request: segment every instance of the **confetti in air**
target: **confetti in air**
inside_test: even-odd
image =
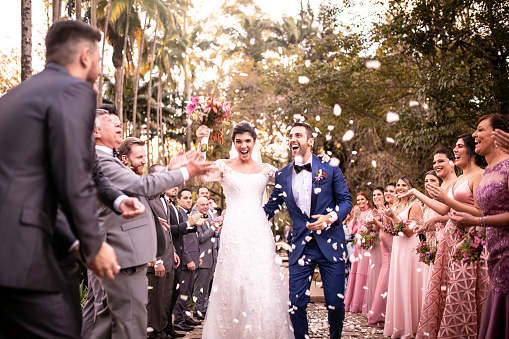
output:
[[[420,105],[418,101],[413,100],[409,102],[409,107],[415,107]]]
[[[311,65],[311,64],[310,60],[306,60],[305,62],[305,66],[308,67]]]
[[[335,104],[333,110],[333,114],[336,116],[340,116],[342,112],[342,110],[340,106],[341,105]]]
[[[376,160],[372,160],[371,164],[375,169],[377,167],[377,163]]]
[[[308,77],[304,76],[299,76],[298,78],[298,82],[301,84],[306,84],[310,82],[308,81],[310,81]]]
[[[365,64],[366,68],[371,69],[378,69],[382,66],[381,65],[380,61],[376,60],[367,60]]]
[[[340,160],[338,158],[332,157],[329,163],[330,165],[330,166],[334,167],[338,167],[340,163]]]
[[[355,134],[353,130],[347,130],[344,134],[342,138],[342,141],[349,141],[353,139],[351,138],[353,138]]]
[[[246,73],[240,73],[240,76],[246,77],[249,75]]]
[[[393,138],[389,137],[387,137],[386,140],[388,143],[395,143],[395,140]]]
[[[387,115],[387,122],[390,123],[394,122],[399,121],[399,114],[397,113],[392,112],[388,112]]]

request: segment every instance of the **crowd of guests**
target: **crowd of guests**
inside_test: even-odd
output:
[[[424,174],[425,192],[421,192],[415,188],[411,179],[406,176],[373,190],[372,200],[364,191],[356,194],[356,204],[345,223],[355,245],[349,260],[351,264],[345,297],[345,311],[364,313],[368,318],[368,326],[384,328],[383,335],[395,338],[509,338],[509,324],[507,317],[509,306],[509,247],[509,117],[497,114],[479,118],[474,135],[467,133],[459,136],[454,148],[440,147],[434,152],[433,169]]]

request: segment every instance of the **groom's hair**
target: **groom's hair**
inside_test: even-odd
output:
[[[304,122],[297,122],[293,124],[292,129],[296,127],[304,127],[306,130],[307,137],[308,139],[313,138],[313,131],[312,127],[308,124]]]

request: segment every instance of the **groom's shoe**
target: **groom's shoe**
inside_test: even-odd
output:
[[[200,321],[196,321],[192,319],[187,319],[185,320],[185,324],[186,324],[190,326],[196,326],[201,325],[201,322]]]
[[[205,318],[204,319],[205,314],[201,315],[200,314],[200,313],[195,312],[194,314],[193,312],[193,317],[199,320],[204,320]]]
[[[181,331],[187,331],[185,332],[191,331],[195,328],[193,327],[188,325],[183,322],[181,323],[175,323],[174,325],[174,329]]]

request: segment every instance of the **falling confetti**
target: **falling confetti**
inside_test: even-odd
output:
[[[298,82],[301,84],[306,84],[310,82],[308,81],[310,81],[308,77],[304,76],[299,76],[298,78]]]
[[[386,119],[388,123],[391,123],[396,122],[400,120],[399,114],[392,112],[389,111],[386,116]]]
[[[311,64],[310,60],[306,60],[305,62],[305,66],[308,67],[311,65]]]
[[[250,44],[253,45],[256,43],[256,39],[255,38],[251,38],[253,39],[250,39]]]
[[[334,130],[334,126],[332,125],[330,125],[326,128],[330,131]]]
[[[386,140],[388,143],[395,143],[395,140],[393,138],[389,137],[387,137]]]
[[[326,141],[330,141],[332,139],[332,135],[329,133],[325,136],[326,140]]]
[[[377,163],[376,160],[372,160],[371,164],[375,169],[377,167]]]
[[[293,117],[294,119],[298,120],[303,116],[300,114],[294,114]]]
[[[298,260],[298,264],[301,266],[304,266],[305,265],[304,258],[303,260],[302,258]]]
[[[353,120],[349,120],[349,124],[353,124],[355,122]]]
[[[356,155],[357,153],[357,151],[352,151],[352,155]]]
[[[333,114],[336,116],[340,116],[342,112],[342,110],[340,106],[341,105],[335,104],[333,110]]]
[[[334,167],[338,167],[340,163],[340,160],[338,158],[332,157],[329,163],[330,165],[330,166]]]
[[[246,73],[240,73],[240,76],[246,77],[249,75]]]
[[[318,114],[315,118],[316,121],[320,121],[321,118]]]
[[[318,187],[314,189],[314,193],[317,194],[319,194],[321,192],[321,188],[319,187]]]
[[[415,107],[420,105],[418,101],[413,100],[409,102],[409,107]]]
[[[378,69],[382,66],[381,65],[380,61],[376,60],[367,60],[365,64],[366,68],[371,69]]]
[[[349,141],[353,139],[351,138],[353,138],[355,134],[353,130],[347,130],[344,134],[342,138],[342,141]]]
[[[147,332],[150,333],[154,331],[155,330],[151,327],[147,327]]]

